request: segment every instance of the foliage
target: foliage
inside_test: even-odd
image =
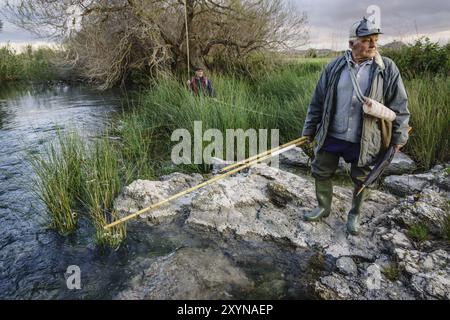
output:
[[[450,140],[449,136],[450,122],[450,97],[449,93],[450,81],[449,77],[438,77],[425,76],[405,81],[408,96],[408,104],[411,114],[410,125],[413,129],[409,140],[406,146],[402,150],[410,154],[422,169],[429,169],[438,162],[445,162],[450,160]]]
[[[384,268],[383,269],[383,273],[386,277],[388,279],[393,282],[394,282],[400,279],[402,269],[401,271],[401,269],[397,262],[393,262],[388,266]]]
[[[407,233],[410,238],[415,241],[420,243],[428,239],[429,235],[429,230],[427,226],[425,224],[421,223],[417,223],[411,226],[410,226]]]
[[[32,156],[30,160],[37,177],[35,192],[46,205],[51,218],[50,226],[64,235],[72,233],[76,230],[77,223],[80,213],[87,212],[89,217],[96,229],[96,239],[99,244],[117,248],[125,237],[126,233],[125,226],[118,226],[107,231],[102,227],[119,217],[113,209],[113,201],[121,190],[119,160],[116,150],[108,140],[99,140],[90,145],[86,146],[83,140],[76,134],[63,134],[59,133],[57,141],[48,146],[44,154]]]
[[[130,76],[138,74],[139,81],[147,75],[151,77],[158,77],[162,74],[180,72],[186,69],[189,52],[189,66],[206,65],[208,56],[217,56],[223,53],[232,64],[238,64],[242,66],[251,54],[266,50],[276,50],[300,46],[306,42],[308,34],[306,27],[307,15],[298,12],[295,7],[281,0],[226,0],[222,1],[210,0],[170,0],[166,1],[152,0],[115,1],[95,0],[82,4],[77,0],[66,1],[34,0],[21,0],[8,3],[6,7],[10,19],[25,28],[38,32],[52,31],[53,35],[63,39],[67,53],[68,62],[75,67],[87,78],[98,83],[103,88],[119,85],[131,80]],[[78,12],[78,16],[74,17],[73,12]]]
[[[415,41],[415,43],[395,49],[386,49],[382,50],[382,54],[394,60],[405,78],[414,78],[421,77],[425,75],[434,75],[448,76],[450,71],[450,43],[441,47],[438,42],[433,42],[428,38],[421,37]]]
[[[53,80],[56,76],[56,68],[51,61],[55,54],[54,50],[47,48],[43,48],[33,49],[30,45],[21,53],[17,53],[9,46],[0,47],[0,81],[33,80],[39,81],[48,80]]]

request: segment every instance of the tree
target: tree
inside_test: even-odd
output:
[[[306,26],[307,18],[305,13],[300,13],[291,6],[280,0],[87,0],[67,0],[63,1],[47,0],[19,0],[7,5],[15,23],[29,30],[61,39],[67,50],[67,59],[87,77],[102,84],[104,88],[123,82],[135,71],[142,72],[154,76],[162,72],[183,70],[186,66],[188,52],[190,66],[198,65],[207,66],[209,57],[219,53],[226,55],[231,61],[241,61],[254,52],[268,50],[278,50],[300,46],[306,43],[308,36]],[[73,12],[77,12],[79,16],[74,16]]]
[[[309,48],[307,51],[305,56],[309,58],[316,58],[317,56],[317,50],[313,48]]]

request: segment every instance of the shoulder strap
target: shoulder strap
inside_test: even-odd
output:
[[[196,86],[196,82],[195,77],[192,77],[191,80],[191,87],[194,93],[196,93],[196,88],[197,90]]]
[[[203,85],[204,86],[208,86],[208,82],[209,80],[205,75],[202,80],[203,80],[202,86]]]
[[[359,85],[353,70],[351,66],[350,61],[349,54],[346,54],[347,64],[348,69],[350,74],[351,81],[355,91],[356,97],[359,102],[363,103],[365,102],[365,98]]]

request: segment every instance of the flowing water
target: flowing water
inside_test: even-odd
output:
[[[181,246],[212,247],[232,257],[235,263],[257,284],[255,290],[236,297],[245,298],[308,298],[302,276],[307,266],[306,254],[289,247],[259,242],[239,241],[231,238],[226,241],[203,239],[185,229],[182,216],[178,222],[164,227],[150,227],[134,223],[129,226],[127,240],[119,250],[102,249],[95,245],[93,228],[88,221],[82,219],[76,234],[65,237],[48,228],[48,214],[45,207],[32,191],[33,172],[26,160],[29,154],[40,153],[45,145],[56,139],[58,131],[78,131],[86,140],[94,137],[109,124],[115,113],[122,112],[121,94],[113,91],[100,93],[86,87],[62,85],[52,85],[0,86],[0,299],[109,299],[125,288],[131,277],[142,272],[139,268],[139,262],[168,254]],[[66,283],[67,268],[73,264],[81,269],[82,290],[69,290]],[[276,291],[269,287],[274,281],[281,284]]]

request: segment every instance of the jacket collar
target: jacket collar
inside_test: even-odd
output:
[[[379,66],[380,70],[384,70],[385,69],[385,65],[381,56],[379,52],[377,51],[375,56],[373,60]],[[353,61],[351,53],[351,50],[347,50],[345,54],[343,55],[347,58],[345,59],[348,60]]]
[[[386,69],[385,68],[385,65],[381,56],[379,52],[377,50],[377,52],[374,59],[377,64],[380,68],[382,70]]]

